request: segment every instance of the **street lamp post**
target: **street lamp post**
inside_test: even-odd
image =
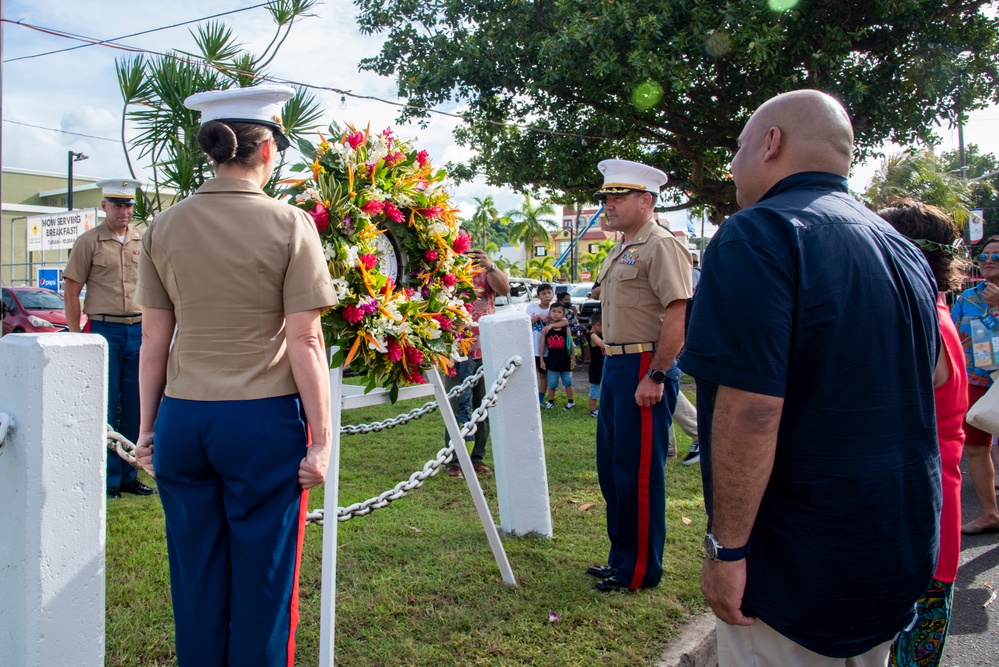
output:
[[[81,152],[74,152],[70,150],[68,153],[68,182],[67,205],[68,210],[72,211],[74,209],[73,202],[74,181],[73,174],[73,166],[74,162],[80,162],[89,158]]]

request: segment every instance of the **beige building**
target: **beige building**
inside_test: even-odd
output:
[[[2,219],[0,223],[0,285],[35,285],[38,268],[63,268],[68,260],[69,250],[27,251],[28,216],[62,213],[67,211],[68,187],[68,174],[3,167],[2,172]],[[102,192],[95,182],[105,179],[74,175],[73,192],[73,206],[76,211],[87,209],[96,210],[98,223],[103,219],[104,215],[100,208]],[[175,194],[171,190],[166,196]]]

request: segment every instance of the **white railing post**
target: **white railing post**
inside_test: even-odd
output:
[[[551,538],[553,533],[548,491],[546,465],[530,321],[524,312],[509,310],[481,318],[479,325],[483,354],[484,380],[487,389],[503,368],[510,356],[519,355],[524,363],[509,379],[507,387],[491,410],[489,419],[500,515],[500,527],[503,532],[518,535],[537,534]]]
[[[8,412],[16,426],[0,450],[0,643],[0,665],[35,667],[72,664],[76,667],[103,667],[105,651],[105,494],[107,348],[103,338],[91,334],[13,334],[0,339],[0,412]]]

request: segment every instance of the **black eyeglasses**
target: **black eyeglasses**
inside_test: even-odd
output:
[[[999,253],[995,253],[989,254],[982,253],[977,256],[977,260],[981,262],[988,261],[999,262]]]

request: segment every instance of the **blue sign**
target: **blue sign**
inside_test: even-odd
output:
[[[39,268],[37,271],[37,277],[38,287],[50,290],[59,293],[60,276],[61,270],[57,268]]]

